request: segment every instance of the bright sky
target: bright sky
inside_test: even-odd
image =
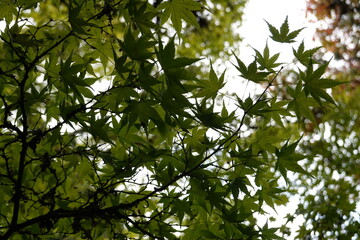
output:
[[[310,43],[312,40],[314,29],[305,17],[306,15],[305,11],[306,5],[305,0],[274,0],[270,1],[266,0],[249,0],[245,12],[245,20],[243,24],[243,28],[241,30],[242,35],[245,39],[245,43],[251,44],[254,48],[263,48],[264,41],[267,37],[269,33],[267,26],[264,20],[268,21],[269,23],[278,28],[288,15],[288,19],[291,31],[299,28],[306,27],[298,37],[297,39],[301,40],[304,39],[306,43]]]
[[[285,63],[293,62],[292,47],[297,48],[304,39],[305,49],[313,48],[321,45],[314,42],[313,38],[315,31],[315,26],[306,19],[306,0],[248,0],[244,13],[244,20],[241,27],[238,32],[243,39],[239,49],[233,49],[240,59],[247,64],[251,63],[254,59],[254,48],[262,53],[267,41],[270,50],[270,54],[280,53],[279,61]],[[226,88],[232,90],[236,89],[239,96],[246,96],[254,94],[254,87],[257,93],[264,89],[251,83],[246,86],[246,90],[244,85],[239,86],[239,72],[229,63],[220,62],[216,69],[222,69],[227,68],[227,83]],[[302,28],[304,28],[295,40],[298,41],[291,45],[287,44],[276,43],[269,37],[270,33],[265,20],[278,29],[288,15],[289,30],[292,31]],[[231,61],[235,62],[235,58]]]

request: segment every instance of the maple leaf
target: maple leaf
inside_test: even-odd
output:
[[[344,83],[339,81],[329,79],[321,78],[323,74],[324,74],[329,63],[328,61],[327,63],[320,66],[315,70],[314,71],[312,63],[309,64],[307,69],[305,72],[301,71],[300,72],[300,78],[305,82],[304,86],[304,90],[306,95],[310,94],[321,106],[322,104],[321,98],[325,100],[327,102],[331,103],[335,105],[335,103],[331,96],[323,89],[326,88],[331,88]]]
[[[307,50],[304,49],[304,42],[302,42],[299,46],[297,50],[296,51],[293,47],[293,53],[295,57],[296,57],[299,62],[305,66],[307,66],[311,61],[315,61],[312,58],[312,56],[322,47],[318,47]]]
[[[293,40],[304,28],[299,29],[291,32],[289,32],[288,18],[287,16],[285,20],[283,23],[280,28],[280,31],[276,29],[273,25],[269,24],[266,20],[266,22],[272,35],[271,38],[275,41],[283,43],[289,43],[296,42]]]
[[[212,63],[211,66],[209,76],[209,80],[199,80],[200,90],[200,91],[195,94],[194,97],[200,97],[211,98],[215,99],[219,90],[225,85],[224,80],[225,70],[220,77],[221,78],[218,78],[213,68]]]
[[[164,2],[159,5],[158,9],[164,9],[163,14],[161,18],[161,23],[165,23],[170,16],[170,18],[173,25],[173,26],[178,34],[180,35],[181,30],[182,26],[182,20],[183,20],[189,24],[196,27],[196,29],[200,30],[200,27],[197,21],[195,16],[192,11],[195,11],[200,10],[203,8],[201,4],[196,1],[190,0],[171,0],[173,1],[168,1]]]
[[[276,168],[279,169],[280,173],[282,174],[286,181],[288,181],[287,176],[287,170],[307,175],[311,177],[313,177],[313,176],[301,167],[298,163],[298,161],[302,160],[307,157],[306,156],[295,152],[297,146],[301,138],[300,139],[293,143],[289,145],[288,146],[288,141],[284,144],[280,150],[278,149],[277,148],[275,153],[278,159],[276,164]]]
[[[301,117],[305,117],[313,122],[316,122],[315,118],[311,110],[312,107],[317,107],[319,106],[317,102],[312,98],[306,96],[306,95],[303,89],[302,91],[302,86],[301,82],[299,82],[296,87],[295,89],[288,87],[287,90],[289,94],[293,99],[294,100],[290,101],[287,108],[294,111],[299,121]]]
[[[268,69],[266,70],[273,72],[274,70],[272,69],[278,66],[282,64],[280,63],[276,63],[277,60],[280,55],[279,53],[275,54],[272,56],[270,56],[270,52],[268,46],[268,44],[267,43],[263,51],[263,54],[261,54],[258,50],[254,49],[256,53],[256,60],[260,65],[262,67],[258,68],[261,70]]]
[[[267,72],[259,71],[257,66],[256,59],[246,67],[246,65],[233,53],[237,61],[237,63],[238,65],[233,64],[235,67],[241,74],[240,76],[246,79],[254,82],[257,83],[261,81],[267,81],[266,77],[271,73],[269,72]]]

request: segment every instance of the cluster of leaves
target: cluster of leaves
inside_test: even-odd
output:
[[[334,93],[339,107],[325,112],[318,109],[314,111],[315,117],[320,124],[316,129],[308,129],[306,140],[299,144],[299,147],[304,154],[314,156],[312,160],[303,162],[311,174],[318,177],[314,179],[299,178],[299,181],[293,183],[292,189],[300,194],[300,202],[294,216],[288,216],[291,222],[295,216],[302,216],[305,221],[300,226],[297,236],[298,239],[307,239],[311,238],[320,239],[357,239],[359,236],[359,230],[360,224],[359,219],[358,204],[360,200],[359,191],[359,166],[359,146],[360,142],[359,135],[360,124],[359,119],[359,89],[357,88],[354,93],[342,94]]]
[[[307,0],[309,17],[315,17],[320,23],[317,30],[317,36],[325,48],[320,51],[334,54],[335,60],[342,60],[335,65],[329,64],[324,73],[338,80],[351,83],[338,86],[332,90],[331,95],[336,101],[338,107],[322,109],[315,107],[309,112],[314,118],[312,122],[304,120],[303,125],[306,136],[298,146],[300,151],[309,156],[314,156],[303,163],[310,173],[318,178],[310,180],[301,176],[298,181],[292,183],[292,188],[296,193],[300,193],[300,203],[295,214],[289,217],[289,221],[293,221],[300,214],[305,221],[301,225],[296,238],[301,239],[355,239],[359,238],[359,197],[359,164],[358,157],[359,141],[358,137],[359,127],[359,107],[358,103],[359,89],[359,62],[357,57],[359,50],[359,34],[358,30],[359,20],[359,1],[349,1]],[[310,50],[300,50],[306,52],[308,56],[312,55],[319,49],[315,48]],[[306,59],[299,58],[297,51],[293,52],[299,62],[306,64]],[[284,90],[282,94],[285,99],[291,97]],[[296,79],[300,77],[292,72]]]
[[[169,20],[181,38],[183,21],[196,25],[191,13],[203,7],[196,1],[166,1],[156,7],[144,0],[87,1],[83,0],[59,1],[5,1],[6,13],[2,13],[6,23],[0,37],[1,52],[0,87],[0,239],[47,239],[51,238],[72,239],[132,239],[136,238],[167,239],[279,239],[276,228],[258,225],[254,214],[264,214],[264,204],[274,208],[278,204],[286,203],[285,190],[279,186],[280,173],[286,180],[288,170],[309,175],[298,163],[304,156],[295,152],[299,141],[294,141],[283,123],[286,117],[297,116],[299,121],[312,118],[309,113],[313,107],[335,103],[323,89],[338,84],[322,78],[324,66],[308,61],[295,87],[287,87],[292,97],[288,100],[279,100],[276,94],[267,94],[279,72],[278,54],[271,56],[267,45],[262,54],[257,50],[254,62],[247,66],[237,56],[235,66],[246,80],[267,85],[261,95],[243,99],[235,94],[234,102],[239,108],[229,113],[225,105],[217,112],[216,103],[221,102],[219,91],[225,84],[225,75],[218,76],[212,67],[206,79],[199,79],[190,68],[198,59],[177,56],[175,38],[161,32]],[[288,24],[286,19],[279,31],[270,26],[274,41],[292,42],[297,34],[288,30]],[[299,47],[297,54],[303,58],[306,52]]]

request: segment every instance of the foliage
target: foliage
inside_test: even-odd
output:
[[[302,216],[305,220],[301,225],[297,235],[297,239],[355,239],[359,237],[359,231],[360,223],[358,218],[359,214],[358,203],[360,201],[359,190],[359,134],[360,125],[359,118],[359,88],[351,92],[349,87],[346,96],[343,91],[333,93],[340,107],[325,112],[319,109],[315,111],[317,120],[319,124],[315,130],[308,122],[305,126],[306,136],[304,141],[299,146],[303,153],[309,155],[314,156],[313,160],[303,162],[310,174],[319,177],[315,179],[299,178],[300,181],[292,182],[292,189],[301,195],[299,206],[295,213],[295,216]],[[294,220],[294,216],[289,216],[290,221]]]
[[[178,45],[177,52],[181,55],[196,57],[201,57],[205,55],[209,57],[228,59],[231,54],[229,48],[236,47],[242,38],[235,32],[241,25],[244,7],[247,1],[241,0],[228,1],[226,0],[199,0],[195,2],[190,0],[188,1],[171,1],[155,0],[153,5],[162,8],[167,7],[162,16],[158,18],[158,22],[165,22],[168,18],[170,23],[175,29],[177,33],[182,35],[182,40]],[[161,30],[167,35],[171,35],[173,28],[165,28]],[[182,23],[175,18],[183,19]]]
[[[265,88],[261,94],[244,98],[234,94],[233,102],[239,107],[230,112],[218,93],[225,86],[225,74],[218,75],[211,66],[207,79],[198,77],[190,68],[198,59],[178,55],[176,51],[177,43],[184,36],[183,21],[197,26],[190,12],[202,7],[197,1],[166,1],[156,7],[144,0],[74,1],[18,1],[5,1],[6,12],[1,12],[7,25],[0,35],[1,43],[0,130],[0,239],[145,239],[280,239],[276,228],[257,224],[256,214],[265,214],[264,205],[272,207],[286,203],[286,188],[280,186],[281,175],[286,179],[289,171],[310,175],[298,162],[307,157],[296,150],[300,140],[290,134],[283,122],[295,115],[300,123],[306,118],[312,120],[311,110],[316,106],[334,105],[333,99],[322,90],[337,84],[321,77],[325,66],[308,60],[295,86],[287,87],[292,96],[287,100],[279,100],[277,95],[267,93],[281,70],[277,55],[271,57],[267,45],[262,53],[255,51],[256,57],[248,66],[234,54],[236,59],[235,66],[246,80],[264,84]],[[289,31],[271,29],[272,38],[282,42],[294,41],[295,35],[288,38]],[[174,37],[163,32],[170,22],[178,34]],[[310,84],[317,81],[325,84],[315,88]]]
[[[181,44],[178,49],[179,54],[189,56],[198,57],[202,57],[204,56],[217,58],[228,59],[231,55],[230,49],[233,48],[239,47],[239,43],[242,38],[236,31],[241,25],[244,7],[247,1],[241,0],[235,0],[231,1],[223,0],[200,0],[196,2],[202,3],[203,7],[201,10],[195,12],[196,19],[199,24],[200,30],[196,29],[194,26],[188,25],[183,29],[183,38]]]
[[[360,66],[358,56],[360,49],[360,34],[359,30],[360,22],[360,5],[358,0],[347,0],[349,1],[342,0],[307,0],[307,12],[318,21],[317,37],[318,37],[327,51],[334,53],[335,58],[344,61],[347,71],[354,68],[358,70]]]
[[[309,19],[316,19],[318,28],[316,37],[320,40],[324,47],[321,51],[325,53],[330,53],[334,55],[336,64],[331,64],[322,72],[335,78],[340,82],[348,82],[348,84],[337,86],[331,93],[337,104],[337,108],[313,108],[308,114],[312,113],[313,121],[304,121],[302,125],[305,132],[303,140],[298,146],[301,153],[314,157],[304,160],[303,165],[311,175],[319,177],[311,179],[304,177],[300,177],[293,181],[291,188],[293,192],[300,193],[300,203],[294,215],[288,217],[288,221],[293,221],[296,216],[302,216],[305,220],[301,225],[296,237],[298,239],[358,239],[360,234],[359,209],[359,143],[359,90],[358,86],[359,74],[359,27],[359,1],[353,1],[307,0]],[[312,56],[319,49],[305,50],[302,45],[298,50],[294,49],[294,54],[300,63],[308,63],[307,56]],[[290,97],[287,92],[282,92],[282,96],[286,99]],[[299,77],[296,73],[292,73],[295,79]],[[291,81],[281,82],[289,85]],[[293,131],[298,131],[295,127]]]

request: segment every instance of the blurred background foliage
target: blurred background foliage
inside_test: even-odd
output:
[[[322,58],[325,54],[333,58],[327,70],[328,77],[340,81],[346,81],[347,83],[332,89],[332,95],[337,102],[337,107],[324,109],[315,108],[313,112],[316,119],[316,124],[305,121],[302,127],[305,133],[304,140],[300,145],[301,151],[314,158],[310,161],[306,161],[305,165],[316,178],[312,179],[301,177],[297,180],[292,182],[292,188],[295,193],[300,193],[300,203],[294,215],[288,217],[288,221],[293,221],[294,217],[301,216],[305,220],[297,233],[297,239],[358,239],[360,235],[360,130],[360,25],[360,4],[358,0],[307,0],[307,19],[318,27],[314,38],[321,41],[322,46],[318,59]]]

